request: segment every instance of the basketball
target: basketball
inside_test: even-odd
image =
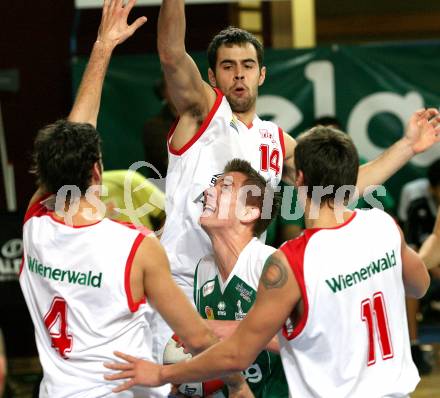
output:
[[[187,396],[206,396],[214,393],[222,388],[224,384],[221,380],[211,380],[203,383],[199,382],[183,383],[178,386],[178,391]],[[185,353],[183,346],[179,346],[179,338],[174,334],[167,343],[164,350],[163,357],[163,364],[166,365],[173,364],[188,359],[189,359],[193,356],[189,353]]]

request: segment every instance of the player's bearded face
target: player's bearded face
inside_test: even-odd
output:
[[[246,43],[242,45],[225,46],[225,45],[220,46],[217,52],[217,63],[215,73],[211,73],[210,78],[211,82],[219,88],[225,95],[234,113],[244,113],[254,110],[259,86],[264,83],[265,73],[265,68],[260,68],[255,47],[250,43]]]

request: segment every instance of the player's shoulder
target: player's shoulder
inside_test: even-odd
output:
[[[300,234],[300,235],[292,239],[288,240],[281,244],[277,252],[281,252],[285,254],[286,256],[289,252],[293,251],[293,252],[297,251],[301,248],[303,248],[307,245],[307,241],[309,240],[312,235],[311,233],[310,235],[310,230],[304,229]]]
[[[41,194],[37,192],[32,198],[27,209],[24,217],[23,224],[24,224],[28,221],[34,217],[40,217],[47,214],[51,210],[55,209],[55,195],[49,193]]]
[[[248,250],[251,255],[256,257],[265,258],[266,258],[275,252],[277,250],[274,247],[267,245],[260,240],[256,238],[254,238],[249,244]]]
[[[240,256],[239,261],[243,265],[238,265],[236,272],[239,274],[249,272],[249,268],[252,273],[256,274],[258,279],[267,260],[276,250],[274,247],[265,244],[260,240],[254,237],[247,246]]]
[[[355,221],[361,222],[359,221],[365,222],[369,221],[373,224],[380,222],[392,223],[394,225],[396,222],[392,216],[385,211],[381,209],[372,207],[374,208],[368,209],[356,209],[355,212],[357,220]]]
[[[149,236],[154,233],[153,232],[144,226],[140,225],[135,225],[134,223],[130,222],[123,221],[117,220],[110,218],[106,218],[103,220],[105,223],[105,227],[124,232],[130,233],[137,234],[135,233],[142,234],[145,236]]]

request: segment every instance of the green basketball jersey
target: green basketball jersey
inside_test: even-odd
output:
[[[259,281],[265,261],[276,250],[272,247],[267,246],[254,237],[243,250],[227,280],[223,282],[213,257],[207,256],[200,260],[196,270],[194,285],[194,299],[199,313],[204,319],[227,320],[241,320],[245,317],[255,300]],[[279,397],[288,397],[288,388],[281,362],[280,356],[265,350],[261,352],[254,363],[243,372],[251,389],[256,397],[272,398]]]

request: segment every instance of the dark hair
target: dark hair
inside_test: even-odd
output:
[[[39,185],[43,186],[45,190],[51,193],[56,193],[59,189],[65,185],[76,185],[83,195],[90,185],[92,175],[93,165],[100,160],[101,156],[100,141],[99,133],[91,124],[85,123],[75,123],[64,120],[59,120],[54,123],[45,127],[39,131],[34,143],[33,164],[31,171],[36,174]]]
[[[322,187],[333,186],[333,192],[322,196],[322,202],[334,201],[337,189],[343,186],[356,186],[359,164],[359,159],[357,151],[350,137],[341,131],[331,127],[318,126],[311,129],[298,137],[297,144],[295,151],[295,167],[297,171],[302,171],[304,175],[304,186],[308,186],[307,196],[311,199],[313,191],[313,187]]]
[[[315,119],[313,126],[320,126],[318,125],[332,127],[337,129],[341,129],[341,124],[339,120],[334,116],[329,115],[325,115]]]
[[[221,31],[213,38],[208,47],[207,54],[210,68],[215,72],[215,68],[217,60],[217,52],[219,47],[223,45],[230,47],[234,45],[242,45],[250,42],[256,49],[258,63],[260,68],[263,66],[264,50],[262,45],[254,35],[247,31],[242,29],[231,26]]]
[[[427,176],[430,184],[433,188],[434,187],[440,186],[440,159],[438,159],[432,163],[429,167],[427,172]]]
[[[269,183],[254,169],[248,161],[236,158],[227,163],[224,170],[224,173],[237,172],[244,174],[247,179],[243,182],[243,186],[255,186],[259,188],[262,194],[258,196],[253,196],[251,192],[247,192],[246,205],[256,206],[260,211],[260,216],[256,221],[253,228],[253,232],[254,236],[259,236],[267,229],[273,218],[277,215],[281,202],[281,196],[279,192],[275,192]],[[271,207],[270,218],[262,217],[263,209],[266,205],[265,198],[269,199],[273,198]]]

